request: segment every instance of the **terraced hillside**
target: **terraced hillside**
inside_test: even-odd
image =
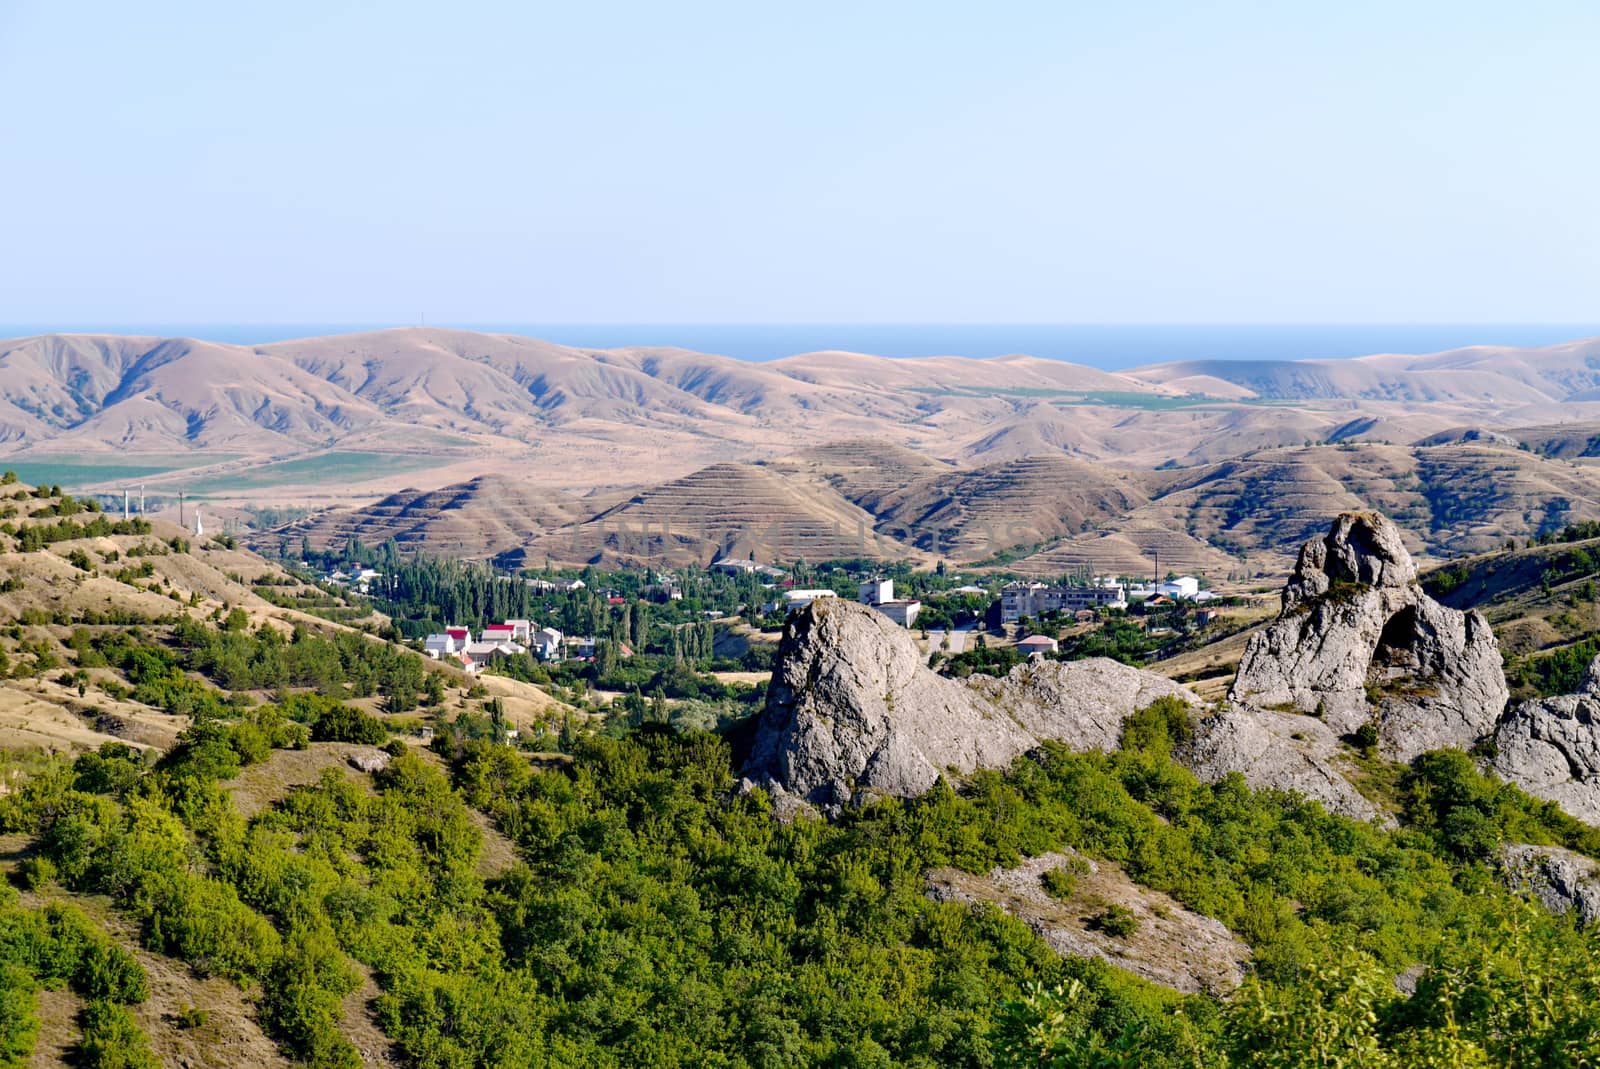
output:
[[[1392,446],[1368,443],[1263,451],[1221,464],[1180,474],[1153,494],[1151,504],[1130,514],[1131,523],[1148,522],[1182,530],[1229,553],[1290,552],[1341,510],[1375,508],[1393,517],[1410,536],[1412,552],[1435,556],[1486,551],[1510,537],[1557,528],[1568,521],[1600,517],[1600,469],[1551,460],[1499,444],[1474,442],[1429,447]]]
[[[951,472],[954,466],[891,442],[869,439],[852,439],[810,448],[772,462],[766,466],[787,476],[807,476],[821,480],[848,500],[868,511],[876,513],[885,499],[903,491],[906,486],[924,479]]]
[[[875,532],[875,518],[819,481],[792,478],[752,465],[728,463],[715,465],[645,491],[581,523],[530,541],[523,558],[535,561],[648,564],[655,566],[677,566],[691,562],[708,563],[717,556],[749,557],[763,561],[822,560],[864,556],[891,558],[914,555],[904,546]]]
[[[1057,455],[1044,455],[924,478],[882,498],[876,509],[877,530],[924,550],[962,561],[982,560],[1018,547],[1044,542],[1111,522],[1149,501],[1141,476]]]
[[[405,489],[364,508],[328,510],[279,529],[276,536],[296,547],[306,538],[318,550],[340,545],[354,539],[373,547],[393,538],[404,552],[425,549],[433,555],[479,557],[513,551],[543,534],[577,523],[591,516],[600,506],[587,504],[559,491],[540,487],[528,480],[500,475],[486,475],[432,491]]]

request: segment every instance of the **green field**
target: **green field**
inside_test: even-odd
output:
[[[227,496],[242,491],[292,485],[354,484],[391,475],[424,469],[434,463],[434,458],[422,455],[363,452],[333,452],[325,454],[272,463],[222,475],[212,475],[184,485],[191,495]]]
[[[223,462],[234,458],[230,456],[180,457],[157,457],[99,458],[91,460],[45,457],[0,460],[0,470],[14,471],[20,480],[31,485],[59,485],[67,492],[76,492],[87,486],[131,481],[199,465]]]

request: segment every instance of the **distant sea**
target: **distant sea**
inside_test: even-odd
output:
[[[1473,345],[1541,346],[1600,335],[1600,324],[1336,324],[1153,325],[1117,324],[1004,325],[806,324],[742,325],[728,324],[479,324],[428,324],[524,335],[578,347],[669,346],[760,362],[815,350],[838,349],[895,357],[960,356],[983,358],[1020,353],[1114,370],[1161,362],[1207,359],[1248,360],[1345,358],[1376,353],[1427,353]],[[411,324],[161,324],[111,325],[0,326],[0,337],[15,337],[62,331],[182,336],[238,344],[253,344]]]

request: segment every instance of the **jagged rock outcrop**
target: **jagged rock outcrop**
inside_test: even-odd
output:
[[[1591,664],[1577,693],[1521,702],[1506,715],[1495,734],[1495,756],[1492,763],[1495,772],[1533,795],[1558,804],[1571,815],[1590,824],[1600,824],[1600,658]]]
[[[1198,708],[1201,702],[1191,691],[1163,676],[1102,657],[1062,662],[1035,656],[1002,678],[972,676],[965,683],[1004,709],[1035,738],[1056,740],[1075,750],[1113,750],[1120,744],[1124,720],[1163,697],[1171,697]]]
[[[745,775],[757,783],[768,782],[815,805],[835,809],[866,793],[912,796],[928,790],[947,769],[964,774],[978,767],[1003,767],[1034,745],[1036,739],[995,705],[979,698],[969,687],[929,671],[911,637],[873,609],[840,599],[819,599],[795,614],[787,624]]]
[[[1296,792],[1322,804],[1329,812],[1359,820],[1394,821],[1358,791],[1339,769],[1340,746],[1337,734],[1322,721],[1299,714],[1233,707],[1222,709],[1197,723],[1194,738],[1174,755],[1204,782],[1215,783],[1237,771],[1252,788]]]
[[[1507,844],[1501,849],[1499,863],[1503,877],[1515,889],[1527,891],[1550,911],[1563,914],[1575,911],[1579,920],[1588,925],[1600,919],[1600,864],[1583,855],[1558,847],[1523,844]]]
[[[1256,708],[1291,709],[1320,716],[1336,731],[1348,735],[1370,721],[1377,726],[1381,751],[1390,759],[1406,761],[1428,750],[1449,746],[1468,748],[1492,730],[1508,698],[1497,642],[1486,619],[1475,611],[1464,613],[1441,605],[1423,592],[1397,526],[1377,513],[1345,513],[1337,518],[1326,536],[1306,542],[1283,594],[1281,616],[1249,642],[1229,696],[1233,703]]]
[[[1193,694],[1161,676],[1102,659],[1063,663],[1032,659],[1003,679],[951,680],[929,669],[911,636],[871,608],[838,599],[820,599],[795,614],[788,623],[744,775],[752,784],[770,787],[787,808],[797,799],[830,811],[878,795],[913,796],[928,790],[942,774],[964,775],[978,768],[1002,768],[1046,739],[1057,739],[1077,749],[1115,748],[1126,716],[1167,694],[1198,705]]]

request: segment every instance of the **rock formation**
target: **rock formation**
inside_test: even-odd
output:
[[[1233,707],[1225,708],[1198,722],[1193,740],[1174,755],[1204,782],[1213,783],[1236,771],[1254,789],[1294,791],[1322,804],[1329,812],[1359,820],[1393,821],[1355,788],[1339,769],[1340,744],[1336,733],[1322,721],[1299,714]]]
[[[1058,953],[1069,956],[1098,958],[1152,982],[1188,993],[1226,994],[1239,986],[1251,951],[1219,921],[1188,910],[1166,894],[1140,887],[1112,861],[1093,861],[1071,850],[1028,859],[1014,869],[996,868],[981,876],[949,867],[927,873],[927,894],[937,901],[994,905],[1027,924]],[[1121,938],[1096,930],[1092,919],[1110,904],[1128,909],[1140,923],[1133,934]],[[1044,873],[1067,865],[1077,872],[1074,893],[1065,901],[1055,898],[1041,886]]]
[[[1507,844],[1501,850],[1499,862],[1503,877],[1515,889],[1525,889],[1550,911],[1564,914],[1575,910],[1579,920],[1588,925],[1600,919],[1600,865],[1590,858],[1562,848],[1524,844]]]
[[[1533,795],[1557,803],[1572,816],[1592,824],[1600,824],[1600,658],[1591,664],[1577,693],[1519,703],[1506,715],[1495,735],[1494,771]]]
[[[1198,699],[1169,679],[1103,659],[1063,663],[1032,659],[1001,680],[981,676],[966,682],[944,678],[928,668],[910,635],[870,608],[840,599],[820,599],[793,615],[787,626],[745,774],[748,780],[829,810],[878,795],[913,796],[928,790],[942,774],[964,775],[978,768],[1003,768],[1048,737],[1080,749],[1114,749],[1127,716],[1165,694],[1198,704]]]
[[[1426,595],[1417,583],[1415,567],[1393,522],[1375,513],[1345,513],[1337,518],[1326,536],[1306,542],[1283,596],[1281,616],[1249,642],[1229,696],[1236,705],[1320,715],[1335,732],[1351,734],[1369,722],[1377,726],[1381,751],[1392,760],[1407,761],[1428,750],[1449,746],[1467,748],[1494,728],[1508,696],[1496,639],[1482,614],[1448,609]]]

